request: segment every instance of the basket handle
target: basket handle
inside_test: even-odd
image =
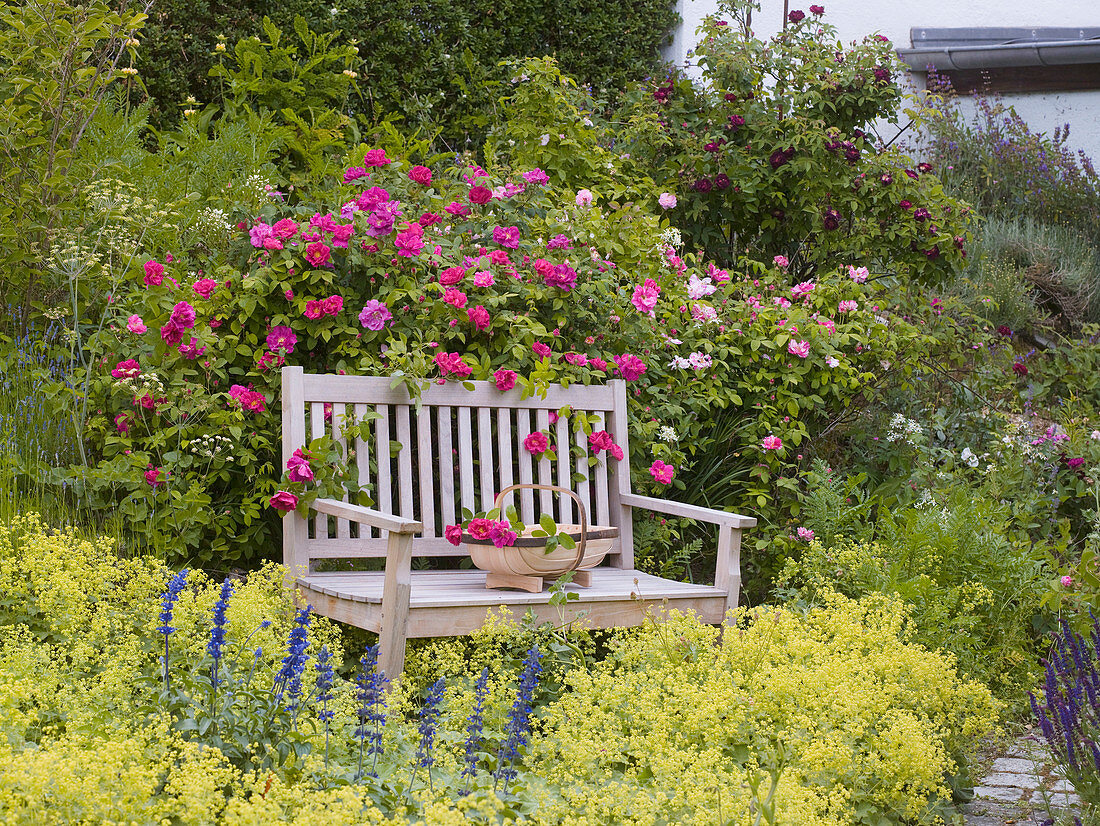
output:
[[[512,491],[520,489],[529,489],[548,490],[566,494],[574,499],[580,514],[580,539],[577,543],[577,557],[569,570],[577,570],[584,557],[585,546],[587,540],[588,526],[586,510],[584,504],[578,495],[573,491],[563,487],[551,485],[528,483],[520,483],[507,486],[496,495],[493,508],[500,509],[505,496]]]

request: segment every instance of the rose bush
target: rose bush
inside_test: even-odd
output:
[[[604,201],[598,193],[552,190],[540,169],[425,166],[363,147],[348,168],[343,188],[318,205],[303,191],[293,205],[272,201],[239,227],[236,264],[201,273],[202,260],[151,254],[134,268],[109,310],[109,323],[89,341],[101,368],[88,387],[93,411],[89,427],[100,462],[86,483],[104,502],[114,496],[142,532],[169,532],[184,539],[177,553],[233,562],[278,549],[276,510],[294,507],[308,483],[279,461],[278,368],[288,363],[319,371],[405,376],[414,392],[421,381],[481,379],[534,393],[547,382],[598,383],[620,376],[629,382],[632,468],[639,488],[684,487],[681,470],[708,447],[710,419],[721,408],[742,408],[747,430],[743,454],[729,460],[752,464],[752,479],[736,498],[741,507],[768,507],[781,481],[773,478],[816,418],[846,405],[879,373],[883,360],[897,360],[920,339],[908,323],[875,316],[877,284],[850,277],[847,267],[791,288],[785,269],[745,260],[737,276],[682,252],[677,231],[636,204]],[[339,468],[339,454],[322,445],[321,476],[356,494],[355,476]],[[782,439],[785,450],[762,447],[767,436]]]

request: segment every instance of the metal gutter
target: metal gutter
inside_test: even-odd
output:
[[[973,29],[959,30],[911,29],[914,48],[896,50],[902,61],[915,71],[926,71],[930,65],[941,71],[1011,67],[1048,66],[1100,63],[1100,34],[1096,28],[1084,29]],[[989,42],[1002,37],[1004,42]]]

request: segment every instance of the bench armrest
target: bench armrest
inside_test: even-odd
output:
[[[423,531],[423,526],[421,522],[397,516],[339,500],[318,498],[312,504],[313,509],[320,513],[369,525],[378,529],[400,534],[413,534]]]
[[[667,514],[696,520],[737,529],[754,527],[757,523],[757,519],[714,509],[701,507],[664,499],[625,493],[620,495],[620,502],[626,506],[643,508]]]

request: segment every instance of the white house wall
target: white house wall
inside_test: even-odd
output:
[[[841,40],[847,43],[875,32],[885,35],[899,48],[911,47],[910,29],[916,27],[1051,27],[1100,26],[1100,2],[1093,0],[964,0],[957,2],[915,2],[911,0],[817,0],[826,8],[825,20],[836,27]],[[1056,93],[1007,94],[1002,99],[1014,107],[1033,129],[1049,134],[1067,121],[1071,126],[1070,148],[1083,150],[1100,164],[1100,91],[1073,91]],[[691,62],[688,56],[697,39],[696,30],[707,15],[718,13],[718,3],[713,0],[680,0],[678,9],[683,21],[666,55],[669,60],[681,66]],[[784,12],[783,0],[763,0],[760,11],[753,14],[753,30],[759,37],[768,38],[781,28]],[[813,0],[789,0],[788,8],[806,11]],[[917,84],[923,86],[923,75],[913,75]]]

